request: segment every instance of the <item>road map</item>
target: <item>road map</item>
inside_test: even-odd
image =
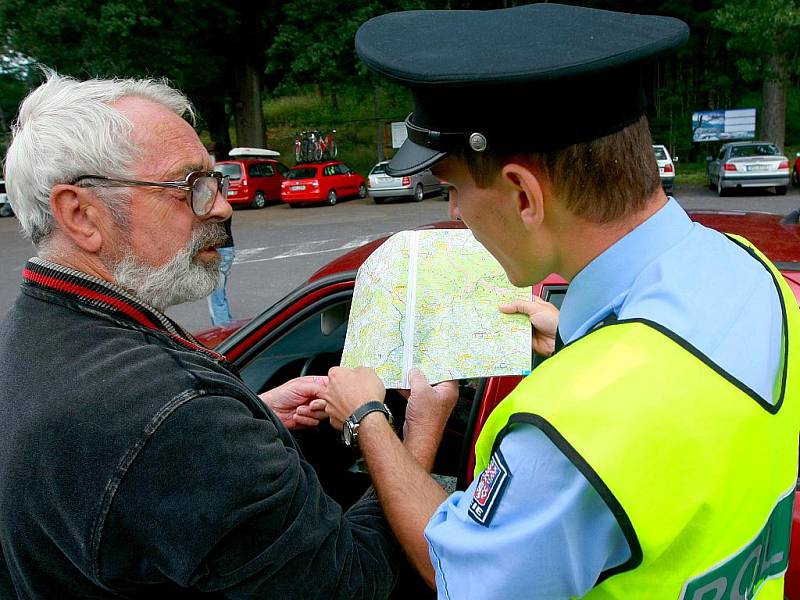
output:
[[[521,375],[531,370],[531,326],[527,316],[501,314],[497,305],[519,299],[531,299],[532,289],[513,287],[500,265],[467,229],[434,229],[399,232],[385,242],[363,263],[357,275],[341,365],[348,367],[367,366],[374,369],[387,388],[408,388],[407,373],[412,366],[420,369],[432,383],[448,380],[500,375]]]

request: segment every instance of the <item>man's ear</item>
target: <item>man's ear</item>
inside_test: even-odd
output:
[[[529,166],[512,162],[506,164],[501,171],[501,175],[507,186],[509,186],[515,198],[517,210],[524,227],[530,229],[540,225],[544,219],[544,189],[539,176]]]
[[[70,238],[75,244],[83,250],[90,253],[98,253],[103,245],[103,233],[109,230],[104,226],[107,213],[102,205],[102,201],[88,189],[66,184],[57,184],[51,191],[49,200],[53,216],[63,234]]]

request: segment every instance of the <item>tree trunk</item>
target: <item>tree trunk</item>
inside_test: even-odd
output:
[[[232,147],[230,137],[229,124],[230,120],[228,115],[226,114],[224,102],[220,101],[211,101],[204,108],[203,113],[212,143],[212,150],[215,156],[216,160],[223,160],[228,157],[228,153]]]
[[[266,148],[266,140],[261,98],[261,72],[252,65],[242,61],[236,64],[234,76],[235,86],[233,107],[237,141],[238,146]]]
[[[381,96],[380,87],[376,85],[374,90],[375,116],[376,129],[375,136],[377,162],[385,161],[384,146],[384,122],[382,118],[381,105]]]
[[[787,77],[786,55],[779,54],[768,57],[768,67],[763,84],[763,103],[761,123],[761,139],[774,143],[783,151],[785,139],[787,93]]]

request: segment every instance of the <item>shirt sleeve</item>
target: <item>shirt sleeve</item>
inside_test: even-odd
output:
[[[556,599],[583,596],[592,588],[603,571],[623,563],[631,556],[629,546],[615,518],[597,492],[580,472],[539,429],[527,424],[516,424],[501,442],[493,465],[500,470],[480,485],[477,477],[465,492],[456,492],[441,505],[430,521],[425,532],[436,575],[439,597],[456,599],[529,598]],[[484,508],[475,512],[476,499]]]
[[[102,582],[117,590],[144,585],[180,586],[208,592],[218,592],[229,598],[386,598],[394,585],[396,548],[375,496],[362,498],[346,513],[323,492],[312,467],[300,457],[287,432],[270,419],[256,419],[243,404],[231,397],[208,396],[189,400],[161,423],[139,451],[122,478],[109,506],[99,549]]]

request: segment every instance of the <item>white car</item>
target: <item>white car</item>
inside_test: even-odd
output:
[[[672,194],[674,188],[675,172],[675,168],[674,163],[678,161],[677,156],[673,159],[664,145],[653,145],[656,160],[658,164],[659,172],[663,189],[668,194]]]
[[[409,176],[393,177],[386,172],[387,161],[382,161],[375,165],[370,172],[368,178],[369,193],[376,204],[381,204],[388,198],[412,197],[414,201],[420,202],[428,194],[441,194],[446,200],[449,187],[432,173],[429,169]]]
[[[0,180],[0,217],[12,216],[14,213],[7,196],[5,184],[5,180]]]

